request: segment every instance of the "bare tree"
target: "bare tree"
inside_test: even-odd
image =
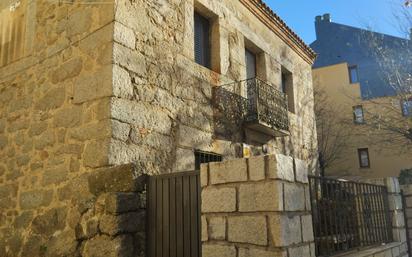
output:
[[[350,131],[347,120],[342,119],[339,110],[335,109],[333,104],[329,102],[330,100],[325,92],[322,88],[316,87],[314,89],[315,109],[314,107],[318,140],[319,162],[319,167],[322,175],[325,175],[325,170],[339,160],[344,150],[348,145],[347,139],[349,135]]]
[[[368,44],[369,53],[373,59],[377,62],[379,69],[377,76],[388,86],[392,89],[393,93],[391,96],[370,99],[365,102],[366,107],[364,110],[366,119],[365,126],[373,130],[380,140],[389,144],[395,144],[404,148],[412,148],[412,115],[409,114],[412,112],[412,43],[411,39],[412,17],[411,10],[407,8],[412,3],[408,0],[405,6],[398,7],[393,16],[394,25],[401,33],[405,35],[405,40],[400,40],[388,39],[388,36],[368,31],[364,32],[362,40]]]

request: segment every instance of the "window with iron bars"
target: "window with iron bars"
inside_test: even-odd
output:
[[[201,151],[199,150],[195,150],[195,170],[200,170],[200,165],[204,163],[217,162],[221,162],[223,159],[222,155],[216,153],[210,152]]]

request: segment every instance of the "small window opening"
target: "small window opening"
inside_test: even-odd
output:
[[[293,113],[295,113],[294,93],[293,76],[293,74],[289,71],[282,67],[281,78],[281,89],[283,93],[287,96],[288,102],[288,110]]]
[[[350,79],[350,83],[357,83],[359,82],[358,71],[358,67],[355,65],[351,66],[349,66],[349,73]]]
[[[369,154],[368,148],[361,148],[363,149],[358,149],[359,163],[361,168],[368,168],[370,167],[370,163]]]
[[[365,122],[364,117],[364,115],[363,106],[360,105],[358,106],[353,107],[353,111],[354,121],[356,124],[363,124]]]
[[[194,40],[195,62],[207,68],[211,69],[211,55],[210,26],[210,22],[208,19],[197,12],[194,12]]]
[[[204,163],[217,162],[221,162],[223,159],[222,155],[215,153],[211,152],[207,152],[196,150],[195,153],[195,170],[200,170],[200,165]]]

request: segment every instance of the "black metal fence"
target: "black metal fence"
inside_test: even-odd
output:
[[[344,181],[321,177],[317,177],[309,176],[312,210],[313,224],[317,256],[327,256],[363,247],[377,245],[383,243],[387,243],[392,241],[392,228],[388,205],[388,193],[386,187],[372,184]]]

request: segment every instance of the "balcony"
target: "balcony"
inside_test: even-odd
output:
[[[281,92],[271,85],[257,78],[255,78],[220,86],[215,88],[214,97],[214,101],[218,111],[224,119],[232,121],[232,124],[240,124],[245,128],[272,136],[284,136],[289,134],[288,107],[286,95]]]

